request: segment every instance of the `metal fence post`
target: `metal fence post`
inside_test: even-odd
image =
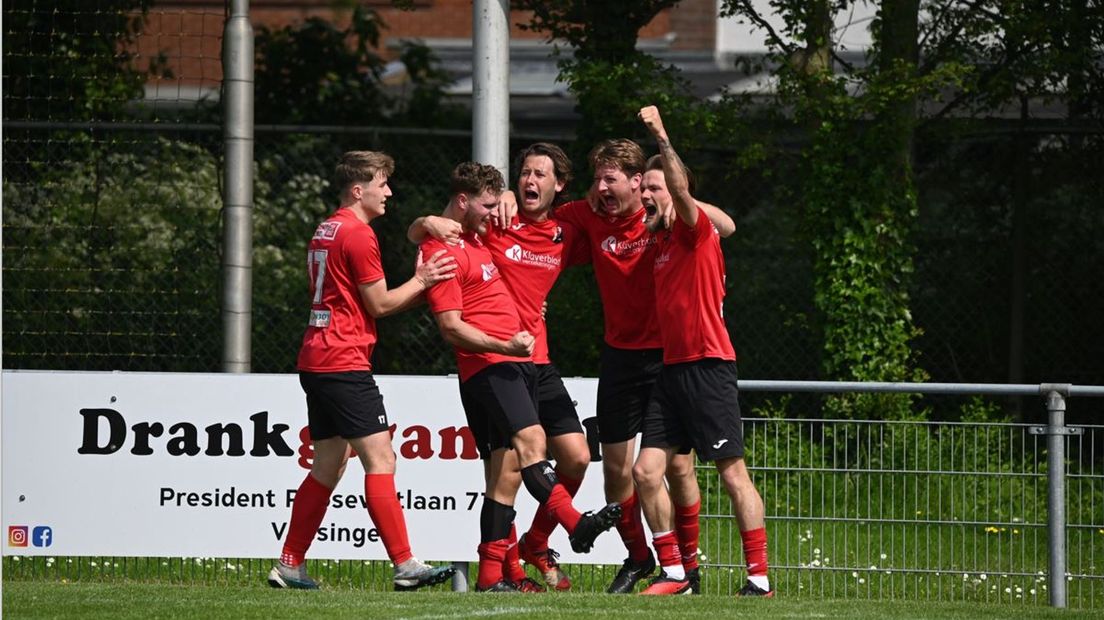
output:
[[[222,366],[224,372],[247,373],[251,371],[252,286],[252,231],[254,128],[254,36],[250,21],[248,0],[232,0],[230,14],[225,24],[223,57],[224,87],[223,91],[224,125],[224,140],[226,153],[223,222],[223,272],[222,295],[223,355]]]
[[[1048,459],[1048,500],[1049,572],[1048,582],[1050,605],[1057,608],[1067,607],[1066,554],[1065,465],[1065,449],[1066,431],[1064,422],[1065,404],[1065,397],[1055,389],[1045,393],[1048,413],[1047,441]]]
[[[466,592],[469,590],[468,577],[469,562],[453,562],[452,564],[455,569],[452,579],[451,585],[454,592]]]

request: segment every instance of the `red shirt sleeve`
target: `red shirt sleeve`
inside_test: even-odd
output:
[[[360,285],[384,279],[385,275],[383,270],[378,240],[373,230],[366,226],[355,231],[343,246],[346,261],[349,267],[353,281]]]
[[[592,261],[589,240],[581,232],[578,228],[569,222],[557,220],[562,230],[564,248],[563,253],[564,268],[589,263]]]
[[[466,272],[466,256],[463,252],[434,239],[424,242],[420,247],[423,260],[444,248],[449,255],[453,256],[457,262],[456,277],[439,282],[426,291],[426,300],[431,310],[434,314],[454,310],[463,310],[463,299],[461,281]]]
[[[588,203],[584,200],[576,200],[557,206],[554,211],[554,216],[558,221],[565,222],[580,230],[584,230],[586,225],[585,222],[586,216],[592,212]]]
[[[673,226],[673,233],[676,239],[682,244],[692,248],[696,247],[709,238],[714,232],[714,227],[704,211],[697,206],[698,214],[696,225],[692,228],[684,222],[680,218],[676,217]]]

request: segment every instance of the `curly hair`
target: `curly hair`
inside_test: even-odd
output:
[[[487,189],[497,194],[501,193],[505,187],[505,183],[502,174],[494,166],[468,161],[461,163],[455,167],[451,174],[449,187],[450,197],[462,193],[472,196],[477,196]]]

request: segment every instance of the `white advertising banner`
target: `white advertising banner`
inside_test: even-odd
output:
[[[4,555],[218,557],[278,557],[287,529],[293,495],[309,469],[311,454],[303,395],[296,375],[252,375],[3,371],[2,381],[2,484],[3,524],[8,533]],[[393,427],[397,465],[396,484],[415,554],[425,560],[476,561],[484,471],[467,429],[455,377],[378,376],[377,380]],[[307,557],[319,559],[388,559],[364,505],[363,470],[353,458],[335,493]],[[564,562],[619,564],[626,555],[615,530],[601,536],[590,554],[574,555],[561,527],[550,540]],[[601,462],[592,463],[575,503],[581,511],[603,506]],[[582,419],[593,416],[597,382],[593,379],[565,379]],[[522,487],[516,502],[518,534],[527,531],[537,504]]]

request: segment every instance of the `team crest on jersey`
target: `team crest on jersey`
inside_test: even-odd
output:
[[[504,252],[505,257],[510,260],[516,262],[520,262],[522,258],[522,249],[520,245],[516,244],[511,247],[506,249]]]
[[[561,227],[557,226],[554,231],[552,237],[552,243],[561,243],[563,239],[563,231]]]
[[[481,264],[483,281],[488,281],[494,278],[497,273],[497,269],[493,263],[487,264]]]
[[[669,252],[665,252],[660,254],[655,258],[654,269],[658,270],[664,267],[669,262],[671,257]]]
[[[335,221],[325,221],[320,224],[316,230],[313,239],[318,240],[332,240],[336,238],[336,235],[342,223]]]

